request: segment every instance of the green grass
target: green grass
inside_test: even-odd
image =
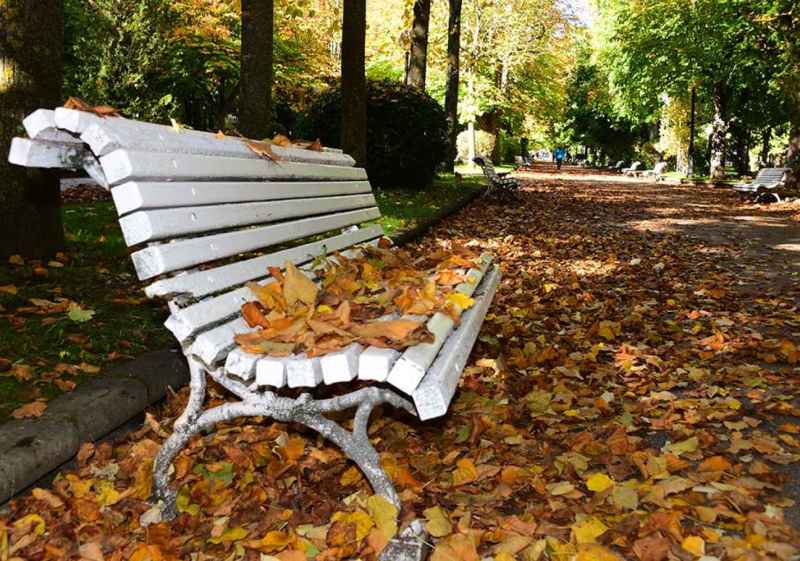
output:
[[[141,283],[136,277],[117,222],[116,212],[111,201],[66,205],[63,214],[67,243],[63,267],[50,266],[47,262],[30,261],[21,266],[0,263],[0,357],[14,365],[28,365],[31,376],[26,380],[17,367],[0,373],[0,421],[6,420],[14,409],[37,398],[49,399],[61,393],[60,385],[83,382],[97,375],[85,371],[99,366],[101,372],[113,364],[136,356],[148,350],[164,348],[174,344],[173,336],[162,326],[168,312],[164,303],[145,299]],[[456,186],[453,176],[441,176],[430,188],[417,191],[396,189],[376,191],[376,196],[384,217],[379,222],[389,234],[410,227],[418,220],[430,217],[445,204],[479,187],[483,183],[469,177]],[[90,320],[82,323],[71,320],[66,311],[47,313],[30,299],[55,300],[65,298],[94,313]]]

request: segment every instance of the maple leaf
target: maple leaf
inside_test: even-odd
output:
[[[75,303],[71,303],[69,306],[67,315],[69,319],[73,321],[78,323],[82,323],[87,322],[91,320],[95,314],[95,311],[90,309],[84,309],[79,305]]]

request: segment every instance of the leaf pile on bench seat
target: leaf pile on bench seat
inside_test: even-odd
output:
[[[357,257],[350,258],[338,253],[317,270],[318,284],[287,261],[284,272],[274,267],[269,270],[275,282],[247,285],[257,298],[242,305],[243,319],[257,331],[236,336],[236,342],[245,352],[281,356],[302,352],[312,357],[343,349],[354,342],[399,350],[433,340],[433,334],[426,328],[427,319],[438,312],[448,313],[457,320],[456,307],[462,310],[471,306],[472,300],[453,289],[467,279],[465,271],[476,266],[477,255],[467,248],[458,247],[417,258],[402,250],[389,250],[386,243],[364,247]]]

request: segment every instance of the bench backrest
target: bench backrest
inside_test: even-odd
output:
[[[30,139],[15,139],[9,159],[13,163],[37,167],[84,167],[100,183],[110,188],[126,243],[133,249],[132,258],[139,279],[151,281],[145,290],[148,296],[168,298],[171,315],[165,324],[184,346],[192,345],[190,351],[212,366],[233,346],[233,334],[250,330],[239,315],[241,305],[253,297],[245,282],[269,283],[267,266],[281,267],[288,260],[302,267],[324,253],[346,250],[352,246],[377,240],[384,233],[378,225],[356,230],[349,227],[381,217],[364,169],[353,167],[353,159],[337,150],[316,151],[273,146],[274,161],[254,152],[243,139],[112,117],[102,118],[91,113],[62,108],[53,111],[39,110],[24,120]]]
[[[481,167],[484,175],[489,179],[493,181],[498,179],[499,177],[494,168],[492,163],[490,159],[484,156],[476,156],[473,160],[477,165]]]
[[[789,168],[762,168],[752,182],[753,185],[768,185],[783,182],[786,174],[789,170]]]

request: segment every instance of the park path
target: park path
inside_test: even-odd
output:
[[[481,558],[564,561],[572,559],[651,561],[699,559],[787,560],[798,553],[800,419],[800,318],[798,314],[797,255],[798,225],[791,220],[792,209],[740,206],[729,194],[705,188],[660,185],[566,168],[561,174],[543,166],[518,174],[524,185],[517,201],[480,199],[434,228],[419,244],[421,252],[456,242],[496,254],[504,277],[447,417],[427,424],[386,410],[370,431],[403,501],[402,521],[425,514],[438,538],[433,561],[476,561]],[[369,528],[381,518],[352,493],[370,491],[365,481],[338,452],[313,434],[279,423],[238,421],[193,442],[175,464],[182,514],[175,523],[141,527],[138,517],[148,510],[149,463],[185,402],[186,389],[150,414],[142,428],[116,442],[84,446],[75,469],[57,479],[50,490],[26,495],[0,511],[0,544],[5,531],[18,556],[35,559],[62,552],[61,558],[78,559],[78,544],[95,559],[98,548],[110,560],[183,559],[202,551],[198,559],[258,559],[260,552],[283,560],[369,558],[381,542]],[[211,402],[220,402],[221,389],[211,387]]]

